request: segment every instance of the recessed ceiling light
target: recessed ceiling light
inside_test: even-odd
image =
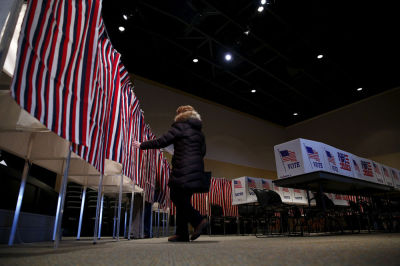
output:
[[[128,20],[128,16],[124,14],[123,16],[124,20]]]
[[[117,29],[120,29],[118,30],[122,32],[125,31],[125,27],[121,26]]]
[[[6,166],[8,165],[6,163],[3,159],[1,162],[0,160],[0,164]]]
[[[364,88],[361,87],[357,88],[357,91],[362,91],[363,89]]]
[[[254,93],[257,91],[254,89],[252,89],[251,92]]]
[[[299,114],[295,112],[294,114],[293,112],[293,116],[297,116]]]
[[[322,59],[323,57],[323,55],[321,54],[317,56],[318,59]]]
[[[262,5],[266,4],[266,0],[262,0],[260,1]]]
[[[264,7],[263,6],[259,6],[257,10],[257,11],[261,13],[264,9]]]
[[[251,30],[247,30],[243,33],[246,35],[249,35],[250,31]]]
[[[198,63],[196,62],[200,61],[196,58],[194,58],[193,61],[194,63]]]
[[[226,53],[225,56],[225,60],[227,61],[231,61],[232,59],[232,55],[230,53]]]

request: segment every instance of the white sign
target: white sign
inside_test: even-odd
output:
[[[381,167],[385,183],[389,186],[394,187],[393,179],[391,174],[390,171],[389,167],[385,166],[386,165],[381,165]]]
[[[286,203],[291,204],[293,201],[293,197],[292,199],[293,192],[291,188],[281,187],[274,185],[274,191],[278,193],[280,196],[283,203]]]
[[[352,167],[353,169],[353,177],[358,179],[365,180],[364,175],[362,173],[360,157],[357,156],[352,154],[350,158]]]
[[[246,187],[245,183],[244,178],[238,178],[233,180],[232,181],[232,204],[234,205],[246,203],[247,198]]]
[[[323,151],[321,143],[309,140],[299,138],[291,141],[274,146],[274,150],[277,170],[278,178],[285,178],[289,177],[303,174],[318,171],[328,171],[328,169],[325,165],[325,160],[323,156]]]
[[[383,184],[385,185],[386,183],[384,179],[384,176],[382,171],[381,164],[378,163],[374,161],[372,161],[372,166],[374,175],[376,179],[377,183]]]
[[[394,186],[395,188],[400,189],[400,178],[398,170],[394,168],[390,168],[390,172],[393,180]]]
[[[361,168],[361,172],[365,180],[376,183],[380,183],[378,181],[378,177],[377,177],[374,175],[373,164],[371,160],[363,158],[360,158]]]

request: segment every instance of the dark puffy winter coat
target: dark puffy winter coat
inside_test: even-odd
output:
[[[201,186],[204,173],[204,165],[203,158],[206,152],[205,138],[201,130],[202,124],[200,117],[195,111],[190,111],[177,116],[169,131],[157,139],[148,141],[141,143],[140,149],[151,149],[162,148],[174,143],[174,153],[172,159],[172,173],[169,182],[169,186],[172,187],[190,188],[192,189]]]

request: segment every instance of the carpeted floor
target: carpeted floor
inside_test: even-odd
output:
[[[191,243],[169,243],[166,238],[158,238],[115,242],[109,238],[102,239],[95,245],[89,240],[76,241],[72,239],[66,239],[61,242],[59,248],[55,250],[51,242],[16,245],[12,247],[0,245],[0,265],[326,265],[400,265],[400,234],[376,234],[369,234],[325,236],[281,237],[257,238],[253,236],[202,236],[197,240]]]

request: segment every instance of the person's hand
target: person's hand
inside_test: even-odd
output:
[[[134,140],[132,143],[132,144],[134,147],[139,149],[141,144],[140,142]]]

